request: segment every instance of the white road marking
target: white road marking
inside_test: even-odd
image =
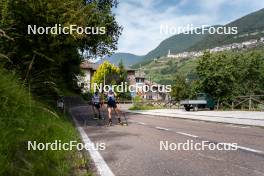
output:
[[[233,147],[237,147],[239,149],[251,152],[259,154],[264,154],[264,151],[262,151],[250,148],[237,145],[234,145],[230,143],[225,143],[225,144]]]
[[[263,154],[264,154],[264,152],[262,151],[250,148],[241,146],[238,146],[239,149],[249,151],[254,153]]]
[[[146,125],[147,124],[143,122],[130,120],[130,122],[135,123],[142,125]]]
[[[264,154],[264,151],[262,151],[246,147],[240,146],[237,145],[237,148],[243,150],[253,152],[253,153]],[[180,134],[182,135],[191,137],[195,138],[199,138],[200,137],[192,134],[190,134],[183,132],[177,132],[175,133]],[[161,130],[170,131],[170,129],[162,127],[157,126],[154,128]],[[236,126],[232,125],[234,127],[245,128],[249,128],[251,127],[245,126]],[[141,122],[136,122],[143,125],[147,125],[145,123]],[[231,144],[226,144],[229,145],[234,146]],[[205,141],[208,142],[210,141]],[[229,126],[231,126],[230,124]]]
[[[209,155],[205,155],[201,153],[198,152],[198,156],[199,154],[200,156],[208,159],[212,159],[218,161],[224,161],[224,159],[217,157]]]
[[[245,128],[243,129],[248,128],[252,128],[248,126],[242,126],[239,128]]]
[[[157,129],[162,130],[169,131],[169,129],[161,127],[157,127],[159,126],[155,127]]]
[[[226,126],[238,128],[242,128],[246,129],[247,128],[251,128],[249,126],[245,126],[231,125],[226,125]]]
[[[136,123],[143,125],[147,125],[143,122],[138,122]]]
[[[111,170],[101,155],[97,150],[93,150],[95,145],[94,144],[89,138],[83,129],[79,124],[75,118],[73,118],[77,128],[81,136],[82,140],[87,147],[88,148],[87,152],[88,151],[95,164],[95,165],[100,176],[114,176],[113,172]]]
[[[199,136],[194,135],[182,132],[177,132],[175,133],[179,134],[191,137],[198,138]]]

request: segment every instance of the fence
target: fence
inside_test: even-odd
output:
[[[217,105],[217,109],[225,109],[227,107],[231,109],[232,110],[237,109],[253,111],[256,110],[264,110],[264,95],[252,95],[248,96],[239,96],[233,99],[230,104],[230,102],[226,102],[224,101],[220,103],[218,101]]]
[[[179,101],[169,100],[146,100],[136,101],[128,100],[130,101],[125,100],[127,101],[119,101],[120,104],[136,104],[140,106],[143,105],[141,106],[145,105],[149,105],[158,107],[169,108],[174,108],[179,109],[180,107]]]
[[[236,97],[232,100],[228,102],[224,101],[220,102],[216,102],[216,109],[219,110],[229,109],[230,110],[240,110],[259,111],[264,111],[264,95],[252,95],[248,96],[240,96]],[[179,101],[171,100],[142,100],[138,102],[134,102],[130,100],[128,101],[121,101],[119,102],[124,104],[131,103],[136,103],[139,105],[150,105],[154,106],[167,108],[174,109],[178,109],[182,108],[180,105]]]

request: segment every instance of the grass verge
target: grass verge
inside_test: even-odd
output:
[[[50,107],[33,99],[33,98],[24,86],[20,83],[15,75],[1,68],[0,69],[0,139],[0,175],[37,175],[39,176],[78,175],[76,171],[77,170],[84,165],[83,158],[79,157],[80,153],[75,150],[70,151],[60,150],[37,150],[35,151],[27,149],[28,141],[35,141],[38,143],[44,143],[53,142],[60,139],[62,143],[68,143],[71,141],[79,141],[79,136],[70,119],[63,115],[55,111]],[[89,175],[92,173],[84,173],[81,175]]]
[[[133,106],[128,109],[131,110],[149,110],[158,109],[162,109],[164,108],[160,106],[146,105],[136,105],[134,104]]]

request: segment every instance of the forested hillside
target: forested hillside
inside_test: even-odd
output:
[[[252,39],[257,39],[264,35],[264,9],[262,9],[258,11],[245,16],[234,21],[224,26],[226,26],[226,27],[230,26],[234,26],[238,28],[238,34],[236,35],[216,35],[218,34],[213,35],[209,35],[205,37],[205,38],[188,49],[189,51],[194,50],[201,50],[214,47],[223,45],[237,42],[241,42]],[[252,33],[255,35],[250,35]]]

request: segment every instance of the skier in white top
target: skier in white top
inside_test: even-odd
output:
[[[96,91],[93,96],[92,100],[94,115],[95,113],[95,117],[97,120],[96,115],[96,113],[94,109],[96,109],[98,113],[98,118],[101,119],[102,119],[100,111],[101,105],[100,95],[99,95],[98,91]]]

